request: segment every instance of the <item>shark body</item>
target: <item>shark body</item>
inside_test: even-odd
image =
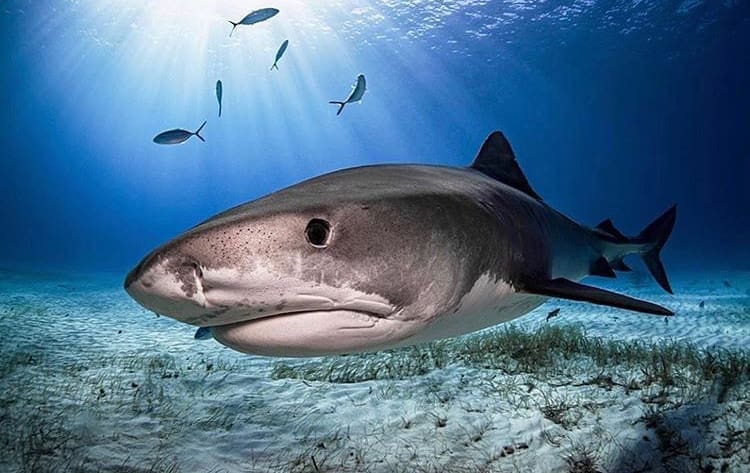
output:
[[[242,352],[274,356],[313,356],[381,350],[455,336],[515,319],[554,296],[658,315],[672,315],[672,311],[655,304],[579,283],[589,275],[615,277],[615,271],[628,271],[622,258],[633,253],[641,256],[659,284],[667,291],[672,291],[658,256],[674,225],[676,211],[674,206],[634,237],[623,236],[608,219],[596,227],[582,226],[549,206],[528,184],[503,133],[490,134],[472,165],[466,168],[417,165],[380,165],[351,168],[319,176],[218,214],[151,252],[125,279],[126,291],[147,309],[208,330],[217,341]]]

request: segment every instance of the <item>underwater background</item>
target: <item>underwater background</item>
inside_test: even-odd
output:
[[[155,245],[223,209],[318,174],[348,166],[384,162],[469,165],[488,132],[500,128],[509,139],[532,186],[556,208],[582,222],[594,224],[607,217],[629,232],[636,232],[673,202],[680,206],[679,222],[664,258],[672,265],[749,268],[748,237],[750,93],[748,2],[733,1],[401,2],[279,2],[280,15],[266,22],[238,29],[230,40],[228,20],[265,5],[254,2],[10,2],[2,4],[2,104],[2,209],[5,228],[0,234],[0,262],[9,267],[124,271]],[[157,132],[170,128],[196,129],[206,119],[205,144],[195,140],[178,147],[157,147],[150,140]],[[328,101],[344,99],[359,72],[369,79],[364,101],[337,117]],[[279,71],[268,70],[283,39],[291,41]],[[224,84],[224,115],[218,119],[214,86],[219,78]]]
[[[750,139],[750,2],[740,0],[396,1],[7,1],[0,3],[0,177],[0,328],[3,338],[0,372],[0,471],[608,471],[750,471],[750,249]],[[192,328],[154,315],[136,305],[121,289],[125,274],[151,249],[218,212],[324,172],[357,165],[401,162],[463,166],[470,164],[486,136],[495,129],[505,132],[531,185],[552,206],[585,225],[610,218],[627,234],[634,234],[675,202],[680,207],[674,232],[662,255],[676,295],[664,295],[636,260],[634,273],[594,284],[658,302],[678,312],[671,320],[553,300],[514,323],[474,335],[386,353],[305,360],[279,360],[238,354],[211,342],[194,341]],[[153,135],[171,128],[197,129],[205,119],[204,143],[194,137],[177,147],[153,144]],[[347,105],[340,117],[329,101],[345,99],[360,72],[368,78],[362,103]],[[230,23],[263,6],[281,10],[268,21],[231,30]],[[279,45],[290,40],[278,70],[270,70]],[[215,81],[223,83],[223,111],[219,119]],[[553,321],[545,317],[556,307],[562,311]]]

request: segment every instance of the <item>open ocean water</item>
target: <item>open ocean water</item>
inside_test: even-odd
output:
[[[8,1],[0,3],[0,95],[3,106],[0,127],[0,334],[0,471],[233,472],[750,472],[750,187],[750,60],[750,3],[741,0],[609,1],[273,1]],[[363,164],[402,163],[468,166],[493,130],[504,131],[531,186],[554,208],[588,226],[609,217],[626,235],[635,234],[673,203],[679,207],[675,228],[661,255],[675,295],[664,293],[635,256],[626,260],[635,270],[612,279],[589,277],[583,282],[659,304],[676,312],[668,318],[554,298],[514,321],[461,337],[375,353],[297,359],[240,354],[212,340],[195,340],[195,327],[144,310],[122,288],[127,273],[152,249],[219,212],[319,174]],[[366,93],[337,114],[338,104],[355,91],[359,75],[366,77]],[[279,13],[232,29],[247,13],[266,7]],[[188,131],[168,136],[185,142],[170,146],[153,143],[157,133],[176,128]],[[216,82],[221,81],[221,117]]]

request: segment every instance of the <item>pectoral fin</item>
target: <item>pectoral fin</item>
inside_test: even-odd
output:
[[[199,327],[196,332],[194,336],[194,339],[199,340],[207,340],[213,338],[213,336],[210,327]]]
[[[581,284],[562,278],[548,280],[538,280],[525,282],[521,288],[523,292],[558,298],[588,302],[595,304],[608,306],[657,315],[674,316],[673,312],[661,306],[613,292]]]
[[[591,265],[589,273],[591,275],[601,276],[604,277],[615,278],[616,276],[615,272],[608,262],[603,256],[594,261]]]

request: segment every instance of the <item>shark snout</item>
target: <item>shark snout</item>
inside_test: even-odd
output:
[[[142,306],[161,315],[165,315],[189,323],[199,319],[206,313],[206,303],[203,291],[203,271],[200,262],[191,256],[172,253],[155,252],[143,259],[125,278],[124,285],[126,292]]]
[[[124,289],[127,291],[131,285],[133,285],[137,281],[139,281],[146,271],[148,269],[150,269],[151,265],[157,257],[159,255],[155,253],[151,253],[146,257],[141,260],[132,270],[128,272],[124,282]]]

